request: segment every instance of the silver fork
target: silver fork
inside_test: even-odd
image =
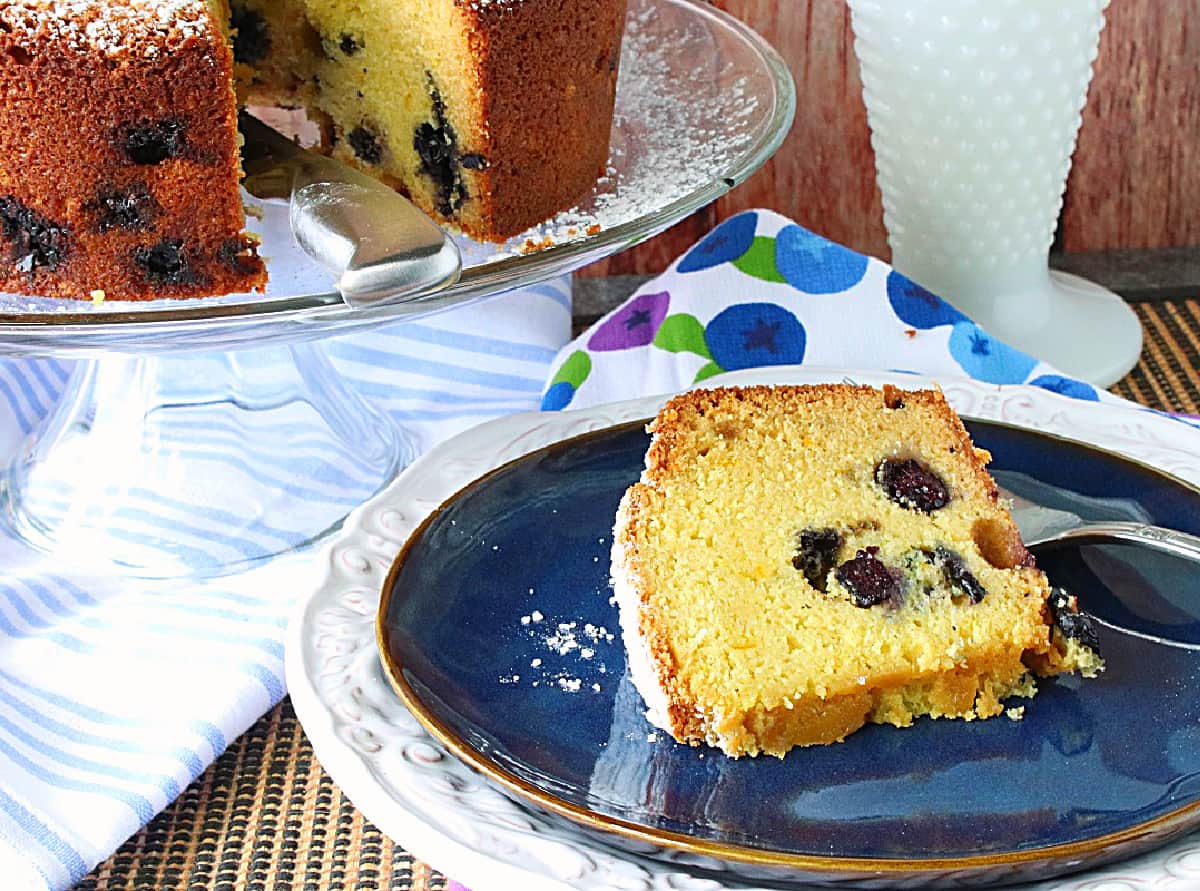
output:
[[[1200,563],[1200,537],[1180,531],[1157,526],[1124,521],[1085,523],[1077,527],[1043,534],[1025,541],[1026,547],[1033,552],[1071,545],[1100,544],[1116,541],[1141,545]]]
[[[1123,542],[1143,546],[1200,563],[1200,537],[1177,530],[1133,521],[1086,521],[1074,513],[1045,507],[1022,498],[1002,488],[1000,493],[1013,502],[1012,514],[1027,549],[1035,552],[1070,546]]]

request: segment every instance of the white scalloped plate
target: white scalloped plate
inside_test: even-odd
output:
[[[449,496],[491,469],[557,440],[654,414],[666,397],[648,397],[575,412],[519,414],[484,424],[434,448],[349,518],[340,534],[323,553],[319,583],[290,626],[287,653],[287,676],[294,706],[323,766],[371,821],[423,860],[477,891],[599,889],[634,891],[758,891],[751,883],[700,868],[690,855],[657,850],[642,856],[613,848],[594,833],[504,795],[433,740],[398,700],[381,671],[375,640],[375,621],[381,588],[394,557],[410,533]],[[957,378],[937,381],[960,413],[1050,432],[1119,452],[1200,484],[1200,430],[1158,414],[1120,404],[1083,402],[1025,386],[995,386]],[[1200,887],[1200,834],[1193,834],[1151,853],[1098,870],[1027,886],[1044,891],[1189,891]],[[705,383],[813,383],[848,379],[867,384],[927,385],[930,380],[907,375],[797,367],[749,370],[715,378]],[[990,881],[1021,880],[1017,867],[998,867]],[[907,887],[904,877],[881,878],[879,887]],[[792,889],[816,887],[799,880]]]

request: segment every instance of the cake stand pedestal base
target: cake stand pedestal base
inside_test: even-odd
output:
[[[160,578],[212,577],[246,569],[259,561],[303,548],[339,528],[347,513],[383,487],[416,455],[407,435],[345,385],[318,344],[297,344],[229,352],[105,356],[79,362],[56,409],[26,440],[0,479],[0,520],[28,545],[61,558],[62,567],[98,569],[135,577]]]

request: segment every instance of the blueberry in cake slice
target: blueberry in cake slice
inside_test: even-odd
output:
[[[985,466],[991,456],[976,447],[940,392],[823,384],[819,386],[730,388],[688,393],[670,400],[651,424],[653,436],[641,481],[630,487],[619,507],[614,533],[612,572],[633,679],[649,708],[648,718],[681,742],[714,745],[730,755],[783,754],[793,747],[839,741],[868,721],[907,727],[917,716],[985,718],[1003,713],[1008,698],[1033,696],[1037,677],[1075,671],[1091,677],[1102,668],[1093,627],[1070,596],[1052,589],[1028,552]]]
[[[262,289],[266,270],[244,228],[244,212],[238,186],[240,171],[227,8],[216,0],[3,0],[0,4],[0,280],[0,291],[68,297],[104,296],[114,299],[182,297]]]
[[[305,16],[303,0],[231,0],[231,25],[235,80],[240,100],[247,105],[297,108],[315,105],[316,90],[319,85],[316,66],[324,56],[320,38]]]

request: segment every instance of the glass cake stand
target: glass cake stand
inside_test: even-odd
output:
[[[318,340],[394,321],[413,319],[543,281],[642,242],[725,193],[761,166],[781,144],[795,115],[795,88],[783,60],[758,35],[724,13],[692,0],[631,0],[617,94],[609,170],[580,205],[500,246],[461,240],[463,277],[449,288],[388,304],[351,309],[332,288],[330,276],[302,252],[290,236],[287,203],[246,201],[272,277],[266,294],[138,303],[98,303],[0,294],[0,355],[78,359],[56,408],[27,436],[0,477],[0,520],[18,537],[39,550],[61,554],[66,565],[97,564],[97,568],[140,577],[205,577],[247,568],[266,558],[302,548],[338,528],[348,512],[376,492],[415,456],[409,437],[339,379]],[[283,480],[272,471],[286,455],[301,460],[314,455],[311,486]],[[230,483],[228,444],[236,443],[237,484]],[[213,542],[213,548],[195,548],[196,540]]]

